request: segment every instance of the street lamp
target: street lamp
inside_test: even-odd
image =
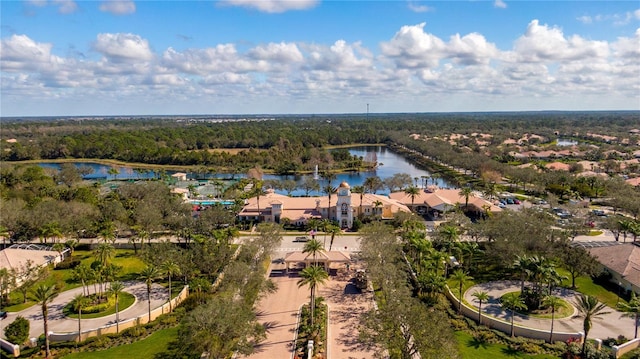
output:
[[[621,293],[622,285],[621,281],[618,281],[618,285],[617,298],[616,307],[618,304],[620,299]]]

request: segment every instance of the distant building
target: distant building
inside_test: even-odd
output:
[[[31,268],[39,268],[51,264],[55,265],[63,260],[66,254],[71,250],[67,248],[61,253],[54,250],[49,246],[24,243],[26,244],[14,244],[0,252],[0,269],[5,269],[16,273],[16,284],[19,285],[26,280]]]
[[[186,173],[178,172],[171,175],[172,179],[176,181],[186,181],[187,179],[187,175]]]
[[[438,215],[455,208],[456,206],[465,205],[466,197],[459,195],[460,189],[442,189],[435,187],[431,187],[422,191],[416,196],[413,199],[403,191],[390,193],[390,197],[408,206],[413,206],[413,210],[420,213],[428,212],[434,215]],[[468,210],[479,213],[484,213],[485,211],[496,212],[502,211],[502,209],[490,202],[474,195],[470,195],[468,201]]]
[[[631,243],[625,243],[604,247],[592,248],[588,250],[597,260],[602,265],[603,270],[611,274],[611,282],[618,285],[628,291],[633,291],[640,294],[640,248],[637,244]]]

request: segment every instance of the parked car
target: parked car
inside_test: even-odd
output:
[[[4,319],[7,318],[7,314],[8,315],[6,311],[0,311],[0,319]]]
[[[310,240],[309,237],[305,236],[300,236],[296,237],[293,241],[294,242],[308,242]]]
[[[606,213],[603,211],[605,210],[595,209],[591,212],[595,215],[598,216],[606,216]]]
[[[514,204],[519,205],[521,204],[521,201],[518,199],[514,199]]]
[[[510,198],[507,198],[506,200],[507,204],[514,204],[514,199]]]

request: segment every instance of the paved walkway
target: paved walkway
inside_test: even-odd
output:
[[[482,305],[483,315],[489,315],[508,322],[511,320],[511,313],[502,309],[499,302],[499,298],[504,294],[509,292],[520,291],[520,281],[498,281],[481,284],[471,287],[464,294],[464,298],[468,303],[472,303],[477,308],[478,301],[471,295],[476,291],[486,291],[490,298],[488,303]],[[624,314],[613,309],[609,308],[610,314],[603,315],[592,321],[593,325],[589,333],[589,338],[598,338],[602,339],[611,338],[616,338],[620,335],[624,335],[627,338],[633,338],[635,327],[633,319],[622,316]],[[554,320],[554,332],[583,332],[583,318],[579,317],[576,309],[573,316]],[[516,314],[514,321],[517,324],[527,327],[545,330],[550,330],[551,319],[545,319],[537,318]],[[577,292],[562,288],[556,290],[554,294],[575,305]]]
[[[72,300],[75,295],[82,293],[82,287],[78,287],[61,293],[48,305],[49,310],[48,321],[49,331],[64,333],[65,332],[77,332],[78,328],[78,320],[73,318],[66,317],[62,312],[64,307]],[[146,284],[142,282],[131,281],[129,282],[124,282],[125,287],[124,291],[134,295],[136,298],[134,304],[127,308],[120,311],[119,316],[120,322],[148,313],[147,295]],[[14,320],[18,316],[22,316],[30,321],[30,338],[37,337],[44,333],[44,324],[40,305],[35,305],[19,312],[9,313],[7,318],[3,320],[3,328]],[[81,325],[82,331],[99,328],[106,325],[115,323],[116,313],[103,317],[92,319],[81,319]],[[157,284],[153,284],[151,294],[151,306],[152,310],[164,304],[168,299],[168,290]],[[91,293],[93,293],[93,287],[91,287]],[[4,331],[1,334],[4,339]]]
[[[328,357],[332,359],[366,359],[373,358],[373,353],[359,343],[358,334],[359,316],[373,304],[372,294],[366,293],[360,293],[349,280],[351,276],[343,274],[330,277],[326,284],[318,288],[318,296],[324,297],[329,307],[330,312],[328,334],[329,350]],[[247,358],[254,359],[292,358],[293,342],[296,328],[298,311],[301,306],[309,301],[309,290],[307,286],[299,288],[297,283],[300,278],[296,274],[271,276],[278,287],[277,291],[263,298],[258,304],[259,322],[267,326],[267,339],[256,348],[256,352]]]

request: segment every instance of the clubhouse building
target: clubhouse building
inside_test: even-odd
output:
[[[459,190],[449,189],[428,188],[421,191],[413,199],[403,191],[392,193],[388,196],[369,193],[352,193],[348,183],[342,182],[337,189],[331,196],[314,197],[289,197],[285,195],[278,194],[271,190],[264,195],[248,199],[244,207],[238,215],[239,220],[244,221],[280,223],[287,223],[298,226],[305,226],[310,219],[328,219],[338,222],[341,228],[346,229],[352,228],[354,218],[375,216],[384,220],[393,218],[397,212],[409,212],[428,213],[435,217],[458,206],[464,206],[466,201],[465,197],[459,195]],[[499,207],[486,200],[472,195],[468,199],[467,210],[482,213],[487,211],[496,212],[502,211]]]

